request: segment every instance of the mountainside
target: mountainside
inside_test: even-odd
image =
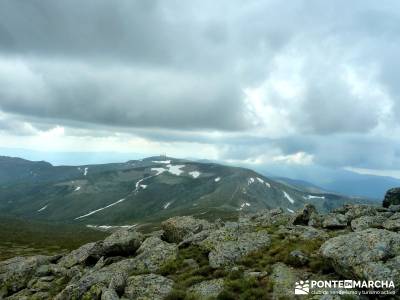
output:
[[[254,214],[244,214],[234,221],[211,222],[189,216],[173,217],[163,222],[160,230],[145,234],[133,228],[118,230],[103,240],[86,244],[71,252],[50,256],[39,255],[27,257],[16,257],[0,262],[0,299],[54,299],[58,300],[89,299],[153,299],[157,300],[256,299],[397,299],[400,288],[399,260],[400,256],[400,205],[391,205],[387,208],[367,205],[346,205],[324,215],[319,214],[312,205],[307,205],[292,215],[280,209],[264,210]],[[327,285],[312,284],[317,282],[328,282]]]
[[[278,182],[247,169],[231,167],[210,163],[203,163],[164,157],[154,157],[122,163],[76,166],[54,166],[45,162],[34,162],[16,158],[0,157],[0,210],[8,215],[50,221],[57,221],[105,226],[116,225],[131,225],[156,220],[160,220],[177,215],[195,215],[210,219],[220,217],[237,215],[242,212],[257,211],[261,209],[281,208],[288,212],[292,212],[302,207],[306,203],[312,203],[321,211],[326,211],[347,203],[368,202],[362,199],[346,197],[330,193],[312,193],[307,188],[296,187]]]

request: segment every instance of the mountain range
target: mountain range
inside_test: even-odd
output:
[[[279,207],[288,212],[292,212],[303,207],[305,203],[312,203],[319,210],[324,212],[347,203],[368,203],[372,201],[358,197],[350,197],[324,191],[283,180],[275,180],[248,169],[205,162],[199,162],[162,156],[129,161],[122,163],[73,166],[55,166],[45,161],[30,161],[19,158],[2,156],[0,160],[0,210],[5,215],[27,219],[89,225],[94,227],[121,226],[155,221],[178,215],[191,215],[211,219],[220,217],[227,218],[246,212],[251,212]]]
[[[265,165],[253,165],[236,163],[231,166],[238,166],[252,169],[259,173],[272,179],[288,182],[288,183],[308,187],[314,186],[323,191],[328,191],[345,195],[350,195],[374,199],[380,201],[384,196],[387,190],[400,185],[400,179],[388,176],[382,176],[358,173],[349,169],[335,168],[331,166],[311,165],[300,165],[276,163]],[[28,160],[35,161],[45,158],[49,162],[56,166],[63,165],[105,164],[125,161],[142,158],[143,154],[131,152],[127,153],[105,152],[55,152],[32,150],[16,148],[8,148],[0,147],[0,153],[5,156],[15,156],[24,158]],[[204,159],[200,160],[196,158],[185,157],[186,160],[195,161],[206,163],[213,163],[229,165],[230,162]]]

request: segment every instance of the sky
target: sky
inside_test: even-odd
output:
[[[348,170],[368,174],[388,175],[400,178],[400,87],[399,83],[400,73],[400,5],[398,1],[339,0],[331,1],[296,0],[290,1],[239,1],[109,0],[67,1],[39,0],[1,0],[0,5],[0,147],[5,154],[19,154],[18,149],[55,153],[59,152],[116,153],[125,156],[145,156],[163,153],[176,157],[193,157],[254,166],[310,166]]]

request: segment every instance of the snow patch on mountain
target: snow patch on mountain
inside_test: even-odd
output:
[[[168,173],[169,171],[170,173],[178,176],[184,172],[183,170],[180,170],[186,166],[184,165],[173,165],[169,164],[168,166],[167,164],[168,169]]]
[[[295,202],[293,198],[287,193],[284,191],[283,192],[284,196],[287,200],[293,204]]]
[[[86,227],[94,229],[100,229],[104,230],[124,228],[125,229],[133,228],[137,226],[137,224],[132,224],[134,225],[86,225]]]
[[[45,207],[40,208],[37,212],[40,212],[46,209],[47,207],[47,205],[43,206]]]
[[[252,185],[250,184],[254,183],[255,179],[251,177],[251,178],[248,179],[248,185]]]
[[[171,162],[171,160],[165,160],[163,161],[152,161],[153,163],[164,164],[170,164]]]
[[[258,181],[259,182],[266,185],[269,189],[271,186],[268,182],[264,181],[262,178],[258,177],[256,178]]]
[[[218,177],[214,179],[215,182],[219,182],[221,179],[222,178]]]
[[[87,176],[88,172],[88,169],[90,168],[86,167],[84,169],[84,176]]]
[[[161,174],[166,171],[168,171],[164,168],[151,168],[151,171],[153,171],[157,172],[156,176]]]
[[[170,173],[178,176],[182,174],[185,171],[181,170],[181,169],[185,167],[185,165],[173,165],[170,164],[166,165],[166,168],[151,168],[151,171],[153,171],[157,172],[156,176],[161,174],[162,173],[167,171]],[[195,178],[199,176],[200,174],[199,172],[195,171],[188,173],[191,175]]]
[[[74,219],[76,220],[87,217],[96,213],[103,210],[111,207],[124,201],[125,201],[125,198],[123,198],[119,200],[106,206],[90,212],[84,215],[80,216]]]
[[[194,178],[198,178],[199,177],[201,173],[197,171],[193,171],[188,173]]]
[[[302,197],[307,200],[314,199],[325,199],[325,196],[318,196],[312,195],[309,195]]]
[[[288,212],[293,213],[294,213],[294,211],[288,208],[287,207]]]
[[[155,171],[156,173],[156,174],[145,177],[137,181],[135,185],[135,191],[134,189],[133,193],[137,193],[139,190],[139,188],[146,189],[148,185],[146,185],[142,184],[143,181],[148,179],[159,175],[168,170],[164,168],[151,168],[151,171]]]
[[[246,207],[250,207],[252,205],[250,203],[246,202],[245,202],[241,204],[239,210],[238,208],[239,211]]]
[[[74,189],[74,191],[78,191],[82,188],[79,186],[78,186]]]
[[[163,207],[165,209],[166,209],[170,206],[171,202],[167,202]]]
[[[137,181],[135,185],[135,190],[133,191],[134,193],[138,192],[141,185],[141,181],[142,182],[147,179],[151,177],[154,177],[152,176],[148,176],[146,177],[145,177]]]

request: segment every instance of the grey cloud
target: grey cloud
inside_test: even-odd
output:
[[[352,57],[342,61],[342,57],[354,52],[352,41],[356,37],[365,38],[366,20],[376,20],[378,12],[373,2],[351,3],[339,22],[335,15],[342,11],[341,1],[323,5],[317,1],[295,1],[289,6],[276,1],[240,3],[224,2],[217,4],[205,1],[186,3],[175,1],[90,1],[86,2],[22,1],[3,1],[0,5],[0,51],[8,55],[16,55],[28,64],[36,64],[32,70],[43,82],[46,95],[40,95],[40,100],[30,99],[36,97],[15,97],[2,93],[1,108],[6,111],[52,118],[62,118],[89,122],[140,127],[205,128],[238,130],[247,127],[241,89],[255,84],[274,71],[271,65],[273,58],[290,48],[296,49],[300,55],[307,55],[311,46],[319,58],[307,57],[305,72],[314,69],[313,76],[304,73],[309,95],[304,107],[292,111],[294,124],[302,131],[326,133],[371,130],[377,123],[375,115],[352,105],[354,99],[340,81],[340,70],[334,68],[336,63],[347,63]],[[144,84],[137,69],[154,71]],[[387,22],[375,30],[387,32],[393,27],[393,22]],[[340,39],[340,45],[349,44],[345,48],[329,43],[330,39]],[[351,111],[355,117],[343,120],[342,116]],[[87,66],[85,70],[68,66],[74,64]],[[111,76],[97,76],[96,72],[108,72]],[[80,108],[83,104],[90,110],[83,113]],[[24,88],[25,83],[16,80],[15,84]],[[343,108],[332,113],[331,106]],[[128,76],[124,69],[132,70]],[[328,57],[326,51],[335,53]],[[329,116],[321,117],[328,110]],[[335,47],[327,51],[323,47]],[[324,65],[326,57],[331,61]],[[179,93],[170,89],[182,89]],[[381,14],[387,13],[383,7]],[[332,71],[333,75],[324,79]],[[281,101],[276,96],[275,103]]]
[[[0,71],[0,86],[5,86],[0,92],[1,99],[0,108],[6,111],[39,117],[69,120],[117,126],[150,127],[160,127],[185,129],[202,128],[217,128],[223,130],[235,130],[243,128],[245,124],[240,113],[241,109],[240,93],[235,84],[217,76],[201,77],[191,74],[179,74],[172,72],[127,69],[123,67],[119,69],[111,68],[105,71],[100,68],[88,68],[79,66],[71,67],[66,63],[57,66],[65,71],[62,75],[52,68],[44,68],[39,64],[34,65],[26,76],[30,81],[17,90],[7,85],[10,75]],[[30,95],[30,91],[36,91]]]
[[[169,142],[195,142],[216,145],[224,158],[248,158],[267,153],[281,153],[285,155],[303,151],[314,156],[315,163],[328,166],[353,166],[371,168],[391,168],[399,165],[399,144],[384,134],[371,135],[372,131],[392,118],[399,127],[400,100],[398,56],[400,50],[398,22],[400,18],[398,1],[292,1],[288,3],[276,0],[260,1],[110,1],[102,0],[81,1],[5,0],[0,2],[0,109],[23,120],[81,128],[92,132],[123,131],[154,141]],[[267,102],[277,110],[287,113],[276,125],[290,123],[294,130],[277,139],[251,125],[242,89],[260,86],[266,79],[276,79],[276,59],[288,61],[292,56],[304,64],[298,73],[304,92],[303,102],[287,101],[278,93],[270,92]],[[360,92],[355,93],[344,75],[346,68],[354,71],[361,81]],[[13,131],[12,118],[0,124],[3,131]],[[282,71],[281,78],[290,77],[295,71],[288,66]],[[270,120],[260,114],[267,127]],[[13,134],[24,134],[22,129]]]
[[[24,136],[30,136],[36,134],[38,131],[38,129],[30,124],[27,123],[17,119],[11,116],[6,116],[8,115],[1,114],[1,110],[0,113],[0,133],[5,133],[13,135]]]
[[[2,49],[10,53],[63,56],[88,56],[95,55],[116,57],[128,55],[139,60],[145,60],[149,57],[156,61],[168,61],[171,52],[165,51],[163,45],[168,45],[168,33],[162,13],[158,10],[157,1],[118,1],[118,3],[107,1],[88,1],[84,3],[77,1],[60,2],[56,1],[3,1],[0,10],[1,19],[0,26],[2,34],[0,38]]]

